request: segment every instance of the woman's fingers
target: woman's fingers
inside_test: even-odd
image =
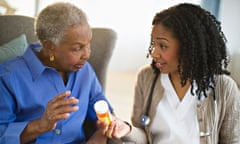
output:
[[[60,94],[53,99],[49,101],[46,109],[44,114],[42,118],[42,121],[47,121],[42,123],[45,123],[46,125],[50,125],[51,128],[51,125],[56,125],[56,122],[60,120],[66,119],[69,117],[71,112],[77,111],[79,108],[79,106],[77,105],[79,102],[79,100],[74,97],[69,97],[71,93],[70,91],[66,91],[66,92]]]

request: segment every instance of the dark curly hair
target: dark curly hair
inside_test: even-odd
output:
[[[220,23],[211,13],[197,5],[192,4],[188,3],[182,3],[175,6],[171,7],[156,14],[152,22],[152,25],[160,24],[168,28],[173,33],[180,43],[178,72],[180,73],[182,86],[184,86],[189,79],[192,86],[191,92],[193,95],[193,84],[196,83],[197,87],[196,93],[199,99],[202,94],[206,97],[207,96],[206,92],[210,87],[214,92],[215,81],[214,77],[217,75],[224,74],[229,75],[230,73],[227,68],[229,62],[227,54],[226,45],[226,39],[221,29]],[[149,55],[151,55],[152,50],[153,46],[151,41],[151,45],[149,48]],[[156,62],[152,61],[152,66],[156,71],[155,63]]]

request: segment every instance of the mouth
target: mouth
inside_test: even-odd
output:
[[[156,62],[155,66],[159,69],[163,68],[166,64],[167,63],[161,62]]]
[[[73,66],[77,68],[77,69],[81,69],[84,65],[85,64],[77,64]]]

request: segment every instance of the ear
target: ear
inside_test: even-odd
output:
[[[47,51],[51,51],[50,52],[54,50],[55,49],[55,45],[49,40],[43,40],[42,42],[41,40],[42,46],[42,48]]]

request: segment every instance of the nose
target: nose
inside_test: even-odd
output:
[[[84,48],[82,55],[81,59],[82,58],[85,59],[89,59],[89,58],[91,54],[91,49],[89,44],[86,48]]]
[[[152,51],[151,55],[153,59],[157,59],[161,57],[161,51],[159,47],[155,46],[154,47]]]

